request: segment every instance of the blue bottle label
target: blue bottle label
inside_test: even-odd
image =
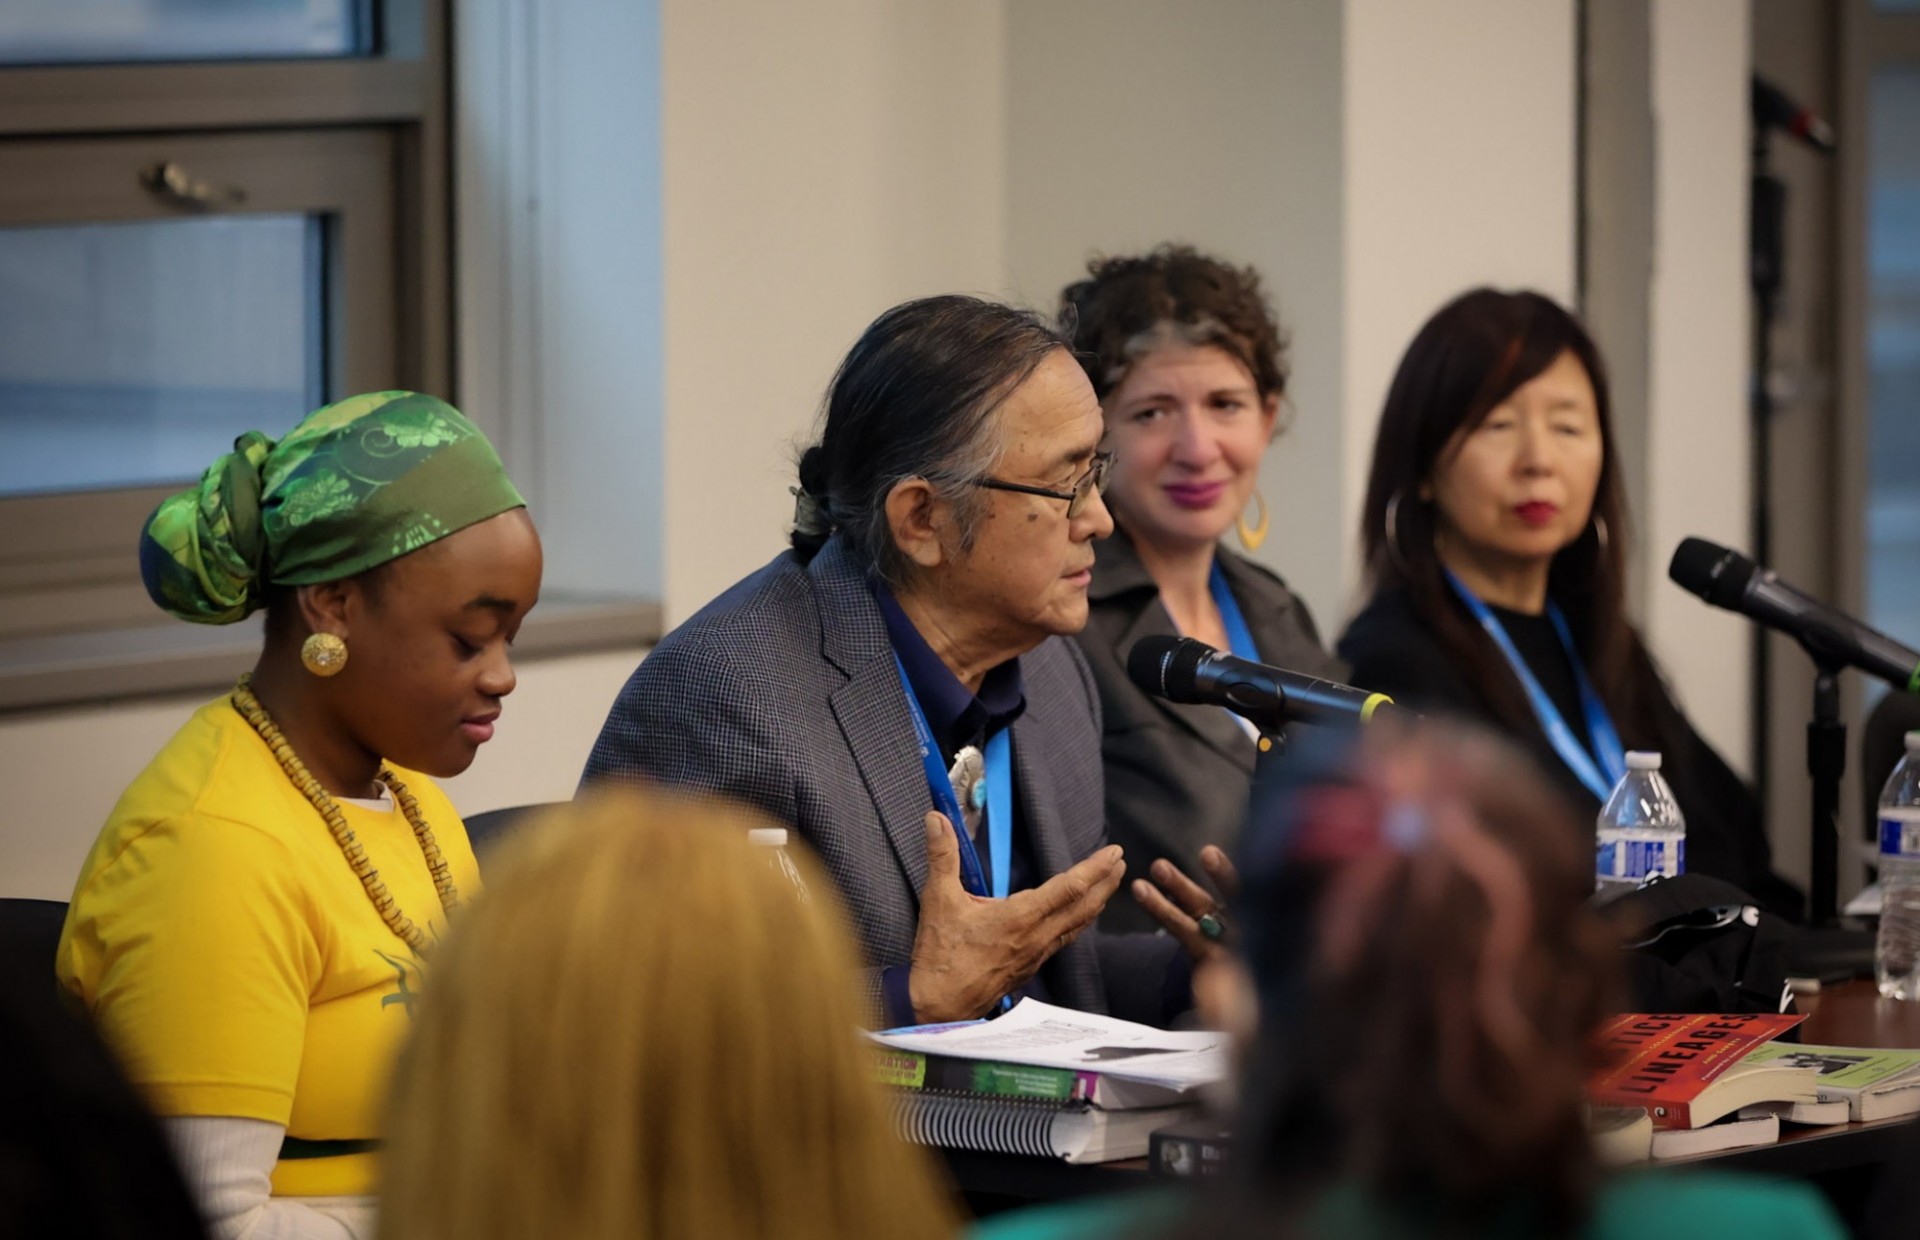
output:
[[[1920,859],[1920,818],[1884,815],[1880,817],[1879,850],[1882,856]]]
[[[1684,838],[1670,839],[1623,839],[1600,842],[1597,846],[1596,872],[1600,877],[1638,881],[1656,875],[1671,877],[1684,873]]]

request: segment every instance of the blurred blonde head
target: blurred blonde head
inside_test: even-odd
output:
[[[805,903],[747,839],[748,828],[776,825],[743,807],[629,789],[610,789],[535,821],[502,851],[489,891],[459,920],[438,958],[390,1101],[381,1234],[406,1240],[543,1236],[593,1238],[947,1236],[954,1230],[952,1209],[921,1150],[899,1143],[857,1029],[867,1018],[857,987],[857,956],[827,877],[809,855],[794,857],[812,893]]]

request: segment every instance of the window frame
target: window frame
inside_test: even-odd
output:
[[[331,349],[328,383],[335,394],[394,386],[449,393],[453,377],[451,161],[449,139],[448,0],[388,0],[374,7],[373,52],[348,57],[0,66],[0,162],[41,171],[0,187],[0,225],[104,222],[189,215],[142,190],[126,170],[175,157],[204,179],[244,182],[249,200],[227,213],[319,212],[329,218],[329,284],[341,292],[325,309]],[[130,549],[139,519],[176,486],[145,486],[0,499],[0,520],[34,533],[0,552],[0,681],[40,686],[22,695],[0,684],[0,708],[97,697],[127,678],[127,663],[171,661],[155,629],[173,625],[143,599]],[[71,660],[41,658],[49,643],[91,630],[126,656],[82,660],[99,672],[56,693],[39,675],[55,664],[71,674]],[[365,163],[373,144],[390,175],[381,193],[342,193],[346,164]]]
[[[327,235],[325,285],[342,293],[323,304],[324,334],[329,343],[328,390],[343,393],[393,386],[401,368],[395,271],[383,239],[393,235],[395,137],[381,126],[275,133],[141,135],[0,141],[0,227],[128,222],[269,214],[320,215]],[[184,480],[163,484],[0,498],[0,525],[20,532],[0,553],[0,596],[11,603],[0,623],[0,637],[140,623],[154,616],[126,555],[132,529]],[[232,210],[193,212],[168,206],[141,189],[129,171],[151,165],[172,158],[214,183],[244,185],[247,201]]]

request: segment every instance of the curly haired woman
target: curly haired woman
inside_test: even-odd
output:
[[[1101,919],[1106,928],[1153,930],[1169,906],[1142,878],[1173,885],[1174,873],[1203,874],[1202,849],[1230,845],[1244,817],[1257,750],[1243,720],[1218,707],[1174,703],[1142,693],[1126,675],[1128,651],[1145,635],[1185,635],[1251,660],[1332,679],[1344,679],[1344,667],[1324,646],[1308,609],[1271,570],[1229,549],[1223,540],[1235,529],[1248,552],[1264,542],[1270,525],[1257,480],[1262,459],[1277,430],[1287,376],[1286,343],[1256,271],[1171,244],[1145,254],[1094,260],[1085,279],[1062,290],[1061,318],[1103,409],[1106,448],[1115,455],[1106,498],[1116,523],[1114,535],[1097,546],[1088,622],[1079,639],[1101,693],[1108,833],[1126,852],[1136,902],[1112,901]],[[1250,524],[1245,518],[1250,502],[1260,515]]]

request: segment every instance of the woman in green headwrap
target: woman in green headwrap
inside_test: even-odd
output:
[[[430,777],[452,777],[469,766],[516,682],[507,650],[540,589],[541,547],[523,502],[482,433],[448,404],[420,394],[389,392],[354,397],[314,412],[280,442],[249,432],[191,488],[166,500],[149,520],[140,547],[142,575],[156,604],[184,620],[223,625],[265,609],[265,642],[257,665],[230,693],[199,709],[125,792],[79,876],[57,957],[60,980],[84,1002],[166,1124],[209,1217],[223,1235],[370,1236],[376,1123],[390,1060],[409,1023],[425,956],[479,879],[462,822]]]

